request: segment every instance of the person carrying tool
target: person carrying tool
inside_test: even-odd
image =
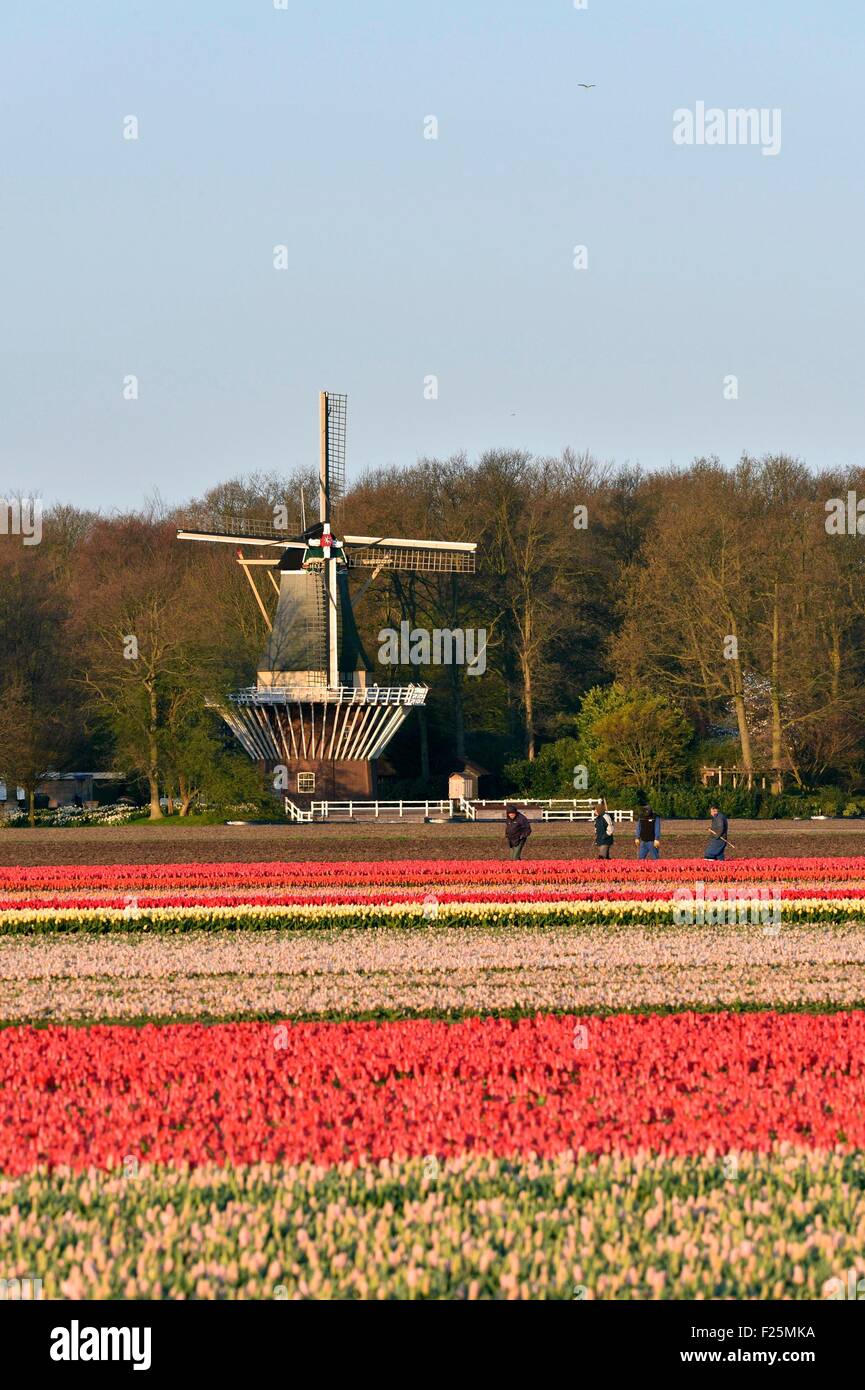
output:
[[[704,855],[707,860],[714,860],[723,861],[726,849],[729,843],[727,838],[728,828],[728,818],[718,807],[713,805],[710,809],[710,828],[711,836]]]

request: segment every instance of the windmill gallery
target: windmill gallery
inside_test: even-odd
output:
[[[348,577],[356,571],[366,571],[370,583],[384,570],[424,573],[470,574],[475,571],[476,543],[463,541],[425,540],[343,533],[339,538],[335,529],[345,485],[346,396],[322,391],[319,400],[319,522],[291,538],[273,522],[213,514],[188,518],[177,532],[180,540],[234,544],[269,635],[253,685],[234,692],[218,710],[250,758],[260,763],[265,771],[285,767],[291,793],[335,797],[375,795],[377,762],[413,707],[424,705],[428,690],[426,684],[382,685],[372,680],[373,667],[362,646],[353,611],[367,584],[352,598]],[[441,633],[438,654],[468,660],[469,669],[481,673],[486,634]],[[278,597],[272,620],[254,576],[263,569]]]

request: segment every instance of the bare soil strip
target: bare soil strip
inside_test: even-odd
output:
[[[356,860],[427,858],[460,859],[505,859],[504,825],[494,822],[439,824],[397,823],[361,824],[202,826],[170,824],[54,829],[0,829],[0,866],[36,865],[245,861]],[[733,859],[773,856],[855,855],[865,853],[865,819],[810,822],[772,821],[733,821],[730,828]],[[595,858],[593,829],[585,823],[536,823],[526,853],[527,858]],[[702,821],[664,821],[661,858],[702,857],[709,836]],[[618,827],[612,858],[629,860],[635,856],[631,826]]]

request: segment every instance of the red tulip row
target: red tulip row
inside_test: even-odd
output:
[[[19,1174],[39,1164],[120,1168],[131,1159],[162,1163],[338,1162],[475,1151],[548,1155],[581,1147],[592,1153],[653,1151],[669,1154],[768,1149],[786,1141],[820,1150],[865,1147],[865,1011],[826,1015],[732,1014],[589,1018],[541,1016],[516,1022],[477,1018],[454,1024],[429,1019],[377,1024],[258,1024],[67,1028],[7,1028],[0,1032],[0,1172]]]
[[[318,861],[300,862],[77,865],[0,868],[0,891],[68,891],[76,889],[130,890],[198,888],[267,887],[407,887],[455,883],[494,884],[556,883],[604,885],[621,881],[681,883],[701,879],[724,882],[798,882],[802,880],[825,885],[865,879],[865,855],[833,858],[765,858],[718,863],[701,859],[653,861],[539,860],[432,860],[336,862]]]
[[[187,908],[307,906],[324,908],[340,905],[372,907],[408,904],[423,905],[427,895],[417,889],[362,892],[356,889],[338,889],[328,893],[257,891],[253,889],[229,894],[199,891],[127,894],[122,896],[68,894],[62,896],[0,897],[0,912],[114,909]],[[648,887],[644,889],[578,890],[563,888],[443,890],[430,895],[439,904],[559,903],[672,902],[683,889]],[[798,901],[811,898],[817,903],[825,896],[818,887],[809,892],[802,886],[761,885],[782,901]],[[833,887],[830,899],[841,901],[865,901],[865,887]]]

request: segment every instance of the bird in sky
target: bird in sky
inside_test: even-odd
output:
[[[591,84],[579,83],[578,86],[582,88],[587,90],[592,89],[597,85],[595,83]]]

